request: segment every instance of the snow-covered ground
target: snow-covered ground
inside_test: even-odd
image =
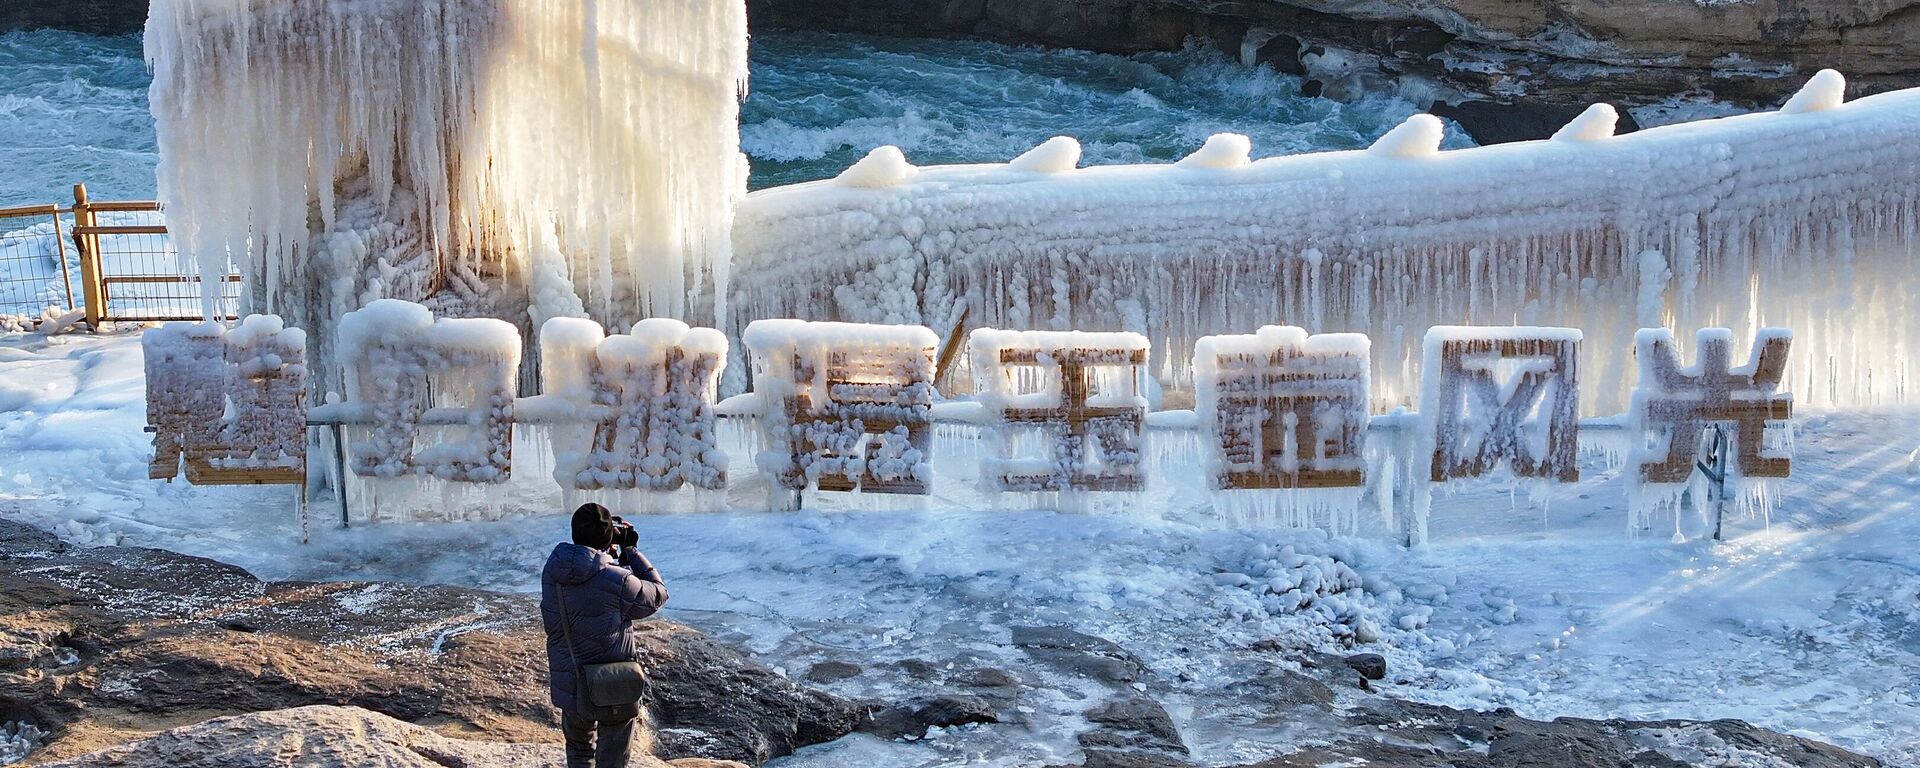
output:
[[[993,508],[970,490],[976,456],[949,449],[964,442],[946,434],[935,497],[922,507],[767,512],[750,486],[731,493],[735,512],[653,515],[639,521],[644,545],[674,590],[666,615],[713,631],[797,677],[819,660],[855,661],[870,672],[827,687],[849,695],[898,695],[917,686],[906,659],[959,670],[985,665],[1011,670],[1028,684],[1017,713],[1027,724],[945,732],[920,743],[884,743],[862,736],[802,752],[792,765],[931,765],[978,757],[994,763],[1071,760],[1080,713],[1104,694],[1036,665],[1008,643],[1012,626],[1059,624],[1118,642],[1153,670],[1152,694],[1166,703],[1202,762],[1248,761],[1311,738],[1261,719],[1257,701],[1227,693],[1272,654],[1248,647],[1261,640],[1332,647],[1356,631],[1392,660],[1391,695],[1469,707],[1511,706],[1530,716],[1731,717],[1849,747],[1903,766],[1920,763],[1920,554],[1912,451],[1920,442],[1920,410],[1808,414],[1798,439],[1799,463],[1769,527],[1742,521],[1724,543],[1627,536],[1624,484],[1595,460],[1582,483],[1556,489],[1543,508],[1490,483],[1458,490],[1435,501],[1431,546],[1409,552],[1383,539],[1331,539],[1314,532],[1251,528],[1209,510],[1190,467],[1154,467],[1149,493],[1070,513]],[[315,502],[312,543],[300,545],[287,489],[199,488],[149,481],[138,336],[0,337],[0,515],[40,524],[73,541],[162,547],[239,563],[268,578],[415,580],[530,591],[547,550],[567,532],[552,485],[530,477],[489,498],[479,521],[329,525],[330,502]],[[433,503],[464,509],[465,493]],[[735,473],[752,465],[736,445]]]

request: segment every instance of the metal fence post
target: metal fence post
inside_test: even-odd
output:
[[[86,320],[93,329],[98,330],[106,313],[104,290],[96,236],[80,234],[88,227],[96,226],[95,215],[90,206],[85,184],[76,184],[74,188],[75,244],[78,250],[81,266]]]

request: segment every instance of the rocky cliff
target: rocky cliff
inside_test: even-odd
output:
[[[1920,0],[1299,0],[748,0],[756,25],[915,35],[958,35],[1118,52],[1177,48],[1193,37],[1211,41],[1222,49],[1305,77],[1308,90],[1344,99],[1365,92],[1394,91],[1458,120],[1483,141],[1543,137],[1592,101],[1610,101],[1658,121],[1687,113],[1686,102],[1715,101],[1745,108],[1771,106],[1818,68],[1834,67],[1851,77],[1853,96],[1920,83]]]

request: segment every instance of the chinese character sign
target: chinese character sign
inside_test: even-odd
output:
[[[928,494],[932,473],[930,449],[937,337],[925,327],[772,320],[753,322],[742,336],[755,361],[754,387],[762,402],[762,419],[767,445],[758,458],[758,465],[783,489],[906,494]]]
[[[1732,333],[1725,328],[1708,328],[1697,333],[1695,365],[1683,368],[1672,332],[1666,329],[1643,329],[1635,338],[1640,380],[1632,399],[1632,420],[1641,433],[1631,460],[1643,482],[1658,484],[1684,484],[1692,475],[1704,430],[1712,424],[1730,428],[1734,435],[1733,469],[1739,478],[1786,478],[1792,469],[1789,457],[1768,452],[1765,439],[1769,426],[1783,426],[1792,413],[1792,394],[1778,392],[1788,358],[1792,334],[1780,329],[1764,329],[1757,334],[1749,361],[1744,366],[1732,367]]]
[[[1004,491],[1047,492],[1070,491],[1137,491],[1144,487],[1141,457],[1141,434],[1146,408],[1143,386],[1149,344],[1143,336],[1134,333],[1026,332],[979,329],[969,336],[969,353],[980,398],[994,426],[992,456],[984,465],[988,484]]]
[[[306,455],[306,397],[305,334],[298,329],[286,329],[276,315],[252,315],[230,330],[214,323],[174,323],[147,332],[142,339],[146,375],[148,422],[155,435],[150,477],[170,480],[184,471],[189,482],[203,484],[304,482]]]
[[[348,410],[368,427],[363,438],[352,442],[352,469],[356,474],[375,477],[426,476],[456,482],[501,483],[510,479],[514,408],[520,353],[520,334],[512,324],[493,319],[435,319],[424,306],[395,300],[379,300],[342,318],[340,338],[348,375]]]
[[[584,415],[590,423],[588,430],[568,430],[567,438],[580,440],[584,445],[555,445],[560,481],[577,490],[618,489],[675,490],[689,483],[704,489],[725,488],[727,457],[718,447],[714,392],[725,362],[727,342],[723,334],[711,328],[691,328],[676,320],[658,318],[643,320],[628,333],[608,337],[594,321],[574,318],[553,318],[541,327],[542,368],[549,395],[568,400],[572,413]],[[564,427],[555,424],[556,438]]]
[[[1222,490],[1362,487],[1365,483],[1364,444],[1368,420],[1370,343],[1363,334],[1324,334],[1311,336],[1298,327],[1268,326],[1251,335],[1210,336],[1198,340],[1195,356],[1195,384],[1201,428],[1207,430],[1214,487]]]
[[[1577,480],[1579,397],[1576,360],[1581,337],[1579,330],[1562,328],[1438,326],[1427,331],[1424,346],[1421,415],[1432,440],[1430,479],[1434,482],[1485,475],[1504,465],[1516,477],[1571,482]]]

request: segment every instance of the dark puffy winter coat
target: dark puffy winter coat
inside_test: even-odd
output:
[[[654,566],[640,552],[625,552],[618,563],[607,553],[570,542],[556,545],[543,569],[541,611],[546,634],[552,704],[564,710],[578,712],[575,702],[576,662],[581,665],[636,660],[637,646],[631,623],[654,614],[668,599],[668,592]],[[567,633],[562,632],[560,603],[558,598],[563,592],[574,654],[568,654]]]

